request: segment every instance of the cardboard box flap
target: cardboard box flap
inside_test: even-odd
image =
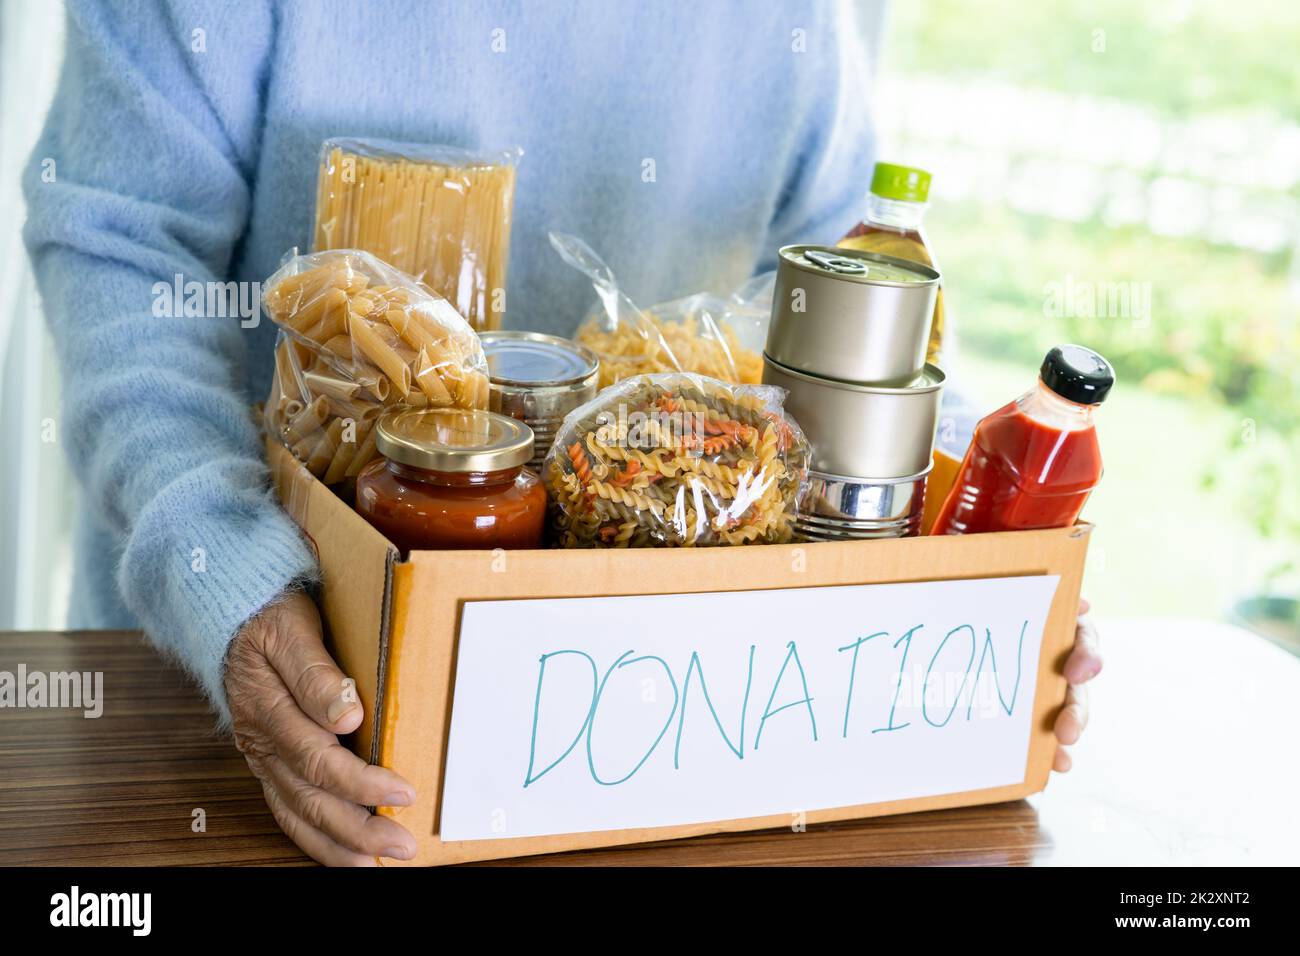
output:
[[[393,565],[399,555],[391,543],[313,476],[285,447],[268,440],[268,460],[279,498],[311,543],[320,564],[322,577],[321,609],[326,628],[326,645],[343,671],[356,682],[356,691],[365,709],[365,719],[356,733],[354,750],[375,760],[377,743],[374,730],[383,702],[383,673],[386,664]]]

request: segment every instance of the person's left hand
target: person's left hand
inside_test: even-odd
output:
[[[1061,773],[1068,772],[1072,766],[1072,759],[1068,747],[1077,742],[1087,724],[1088,716],[1088,700],[1086,683],[1096,677],[1103,665],[1098,634],[1095,625],[1086,616],[1090,608],[1089,602],[1081,598],[1074,645],[1063,670],[1069,684],[1065,703],[1055,723],[1055,733],[1058,743],[1052,769]]]

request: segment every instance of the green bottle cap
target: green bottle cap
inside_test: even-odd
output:
[[[918,202],[927,202],[931,178],[929,173],[918,168],[878,162],[874,167],[870,188],[871,192],[885,199]]]

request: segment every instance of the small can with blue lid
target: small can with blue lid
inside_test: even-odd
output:
[[[490,410],[522,420],[532,428],[535,438],[534,455],[528,466],[539,470],[565,415],[596,396],[600,360],[592,351],[568,339],[536,332],[504,330],[480,332],[480,338],[487,361],[490,384]]]

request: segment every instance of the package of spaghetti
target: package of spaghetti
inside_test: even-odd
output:
[[[631,547],[728,545],[789,542],[798,490],[808,467],[809,446],[797,424],[783,410],[785,390],[771,386],[734,385],[686,372],[631,376],[567,415],[542,469],[550,498],[552,544],[562,547]]]
[[[293,452],[315,476],[330,486],[354,477],[376,454],[372,426],[385,406],[487,408],[489,387],[486,360],[477,335],[447,301],[367,252],[339,250],[293,256],[263,284],[263,309],[278,328],[274,382],[264,410],[266,428]]]
[[[365,250],[421,281],[450,302],[475,330],[499,328],[503,316],[516,165],[522,153],[519,148],[481,155],[450,147],[418,145],[371,139],[334,138],[324,141],[320,155],[313,243],[314,251],[348,248]]]
[[[755,278],[728,296],[699,293],[642,310],[620,289],[612,271],[583,240],[568,234],[550,232],[551,244],[565,261],[590,279],[599,301],[596,307],[581,321],[574,338],[601,357],[600,386],[605,387],[633,375],[675,371],[695,373],[733,383],[756,384],[762,380],[762,353],[769,317],[773,273]]]

